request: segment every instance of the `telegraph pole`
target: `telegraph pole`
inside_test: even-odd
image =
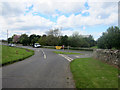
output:
[[[8,29],[7,31],[7,45],[8,43]]]

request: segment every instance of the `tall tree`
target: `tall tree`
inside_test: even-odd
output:
[[[24,45],[24,46],[29,45],[29,39],[28,35],[24,34],[23,33],[20,37],[19,42]]]
[[[48,36],[45,35],[41,36],[38,40],[38,42],[39,44],[44,46],[47,45],[47,37]]]
[[[101,37],[97,40],[97,44],[99,48],[101,48],[106,49],[104,48],[109,49],[113,48],[120,49],[120,28],[116,26],[115,27],[111,26],[113,27],[109,27],[105,33],[103,33]]]
[[[32,36],[31,34],[29,38],[30,44],[34,45],[34,43],[36,43],[39,39],[41,36],[40,35],[32,34]]]
[[[66,34],[65,36],[61,36],[61,43],[60,41],[61,45],[63,45],[68,46],[69,42],[68,44],[68,36]]]
[[[46,32],[48,36],[51,35],[55,37],[57,37],[61,36],[61,33],[59,29],[57,28],[53,29],[50,29],[50,30]]]
[[[70,44],[69,42],[70,46],[75,47],[81,47],[82,41],[81,37],[78,32],[74,32],[72,35],[72,36],[69,37],[69,40]]]
[[[49,35],[48,37],[47,35],[47,45],[52,46],[60,45],[59,44],[59,37],[54,37],[53,35]]]
[[[12,37],[8,38],[8,43],[12,43],[13,41]]]

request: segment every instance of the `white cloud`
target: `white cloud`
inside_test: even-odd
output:
[[[5,17],[10,17],[19,16],[25,12],[26,5],[25,4],[20,2],[18,3],[15,2],[15,3],[10,2],[12,3],[4,2],[0,4],[2,9],[1,13],[0,14],[1,15]]]
[[[90,16],[85,16],[87,17],[80,15],[81,14],[74,16],[76,15],[72,15],[68,17],[66,17],[63,15],[58,18],[57,23],[62,26],[65,27],[78,27],[84,25],[88,25],[90,26],[93,25],[91,26],[95,25],[104,24],[102,25],[107,25],[111,24],[112,25],[116,25],[118,21],[117,22],[118,18],[118,15],[117,10],[118,12],[117,3],[112,3],[111,5],[111,2],[99,2],[101,3],[95,2],[89,2],[90,9],[88,10],[83,11],[83,13],[87,11],[88,12],[90,13]]]
[[[62,35],[68,35],[68,36],[72,35],[73,31],[71,30],[64,30],[66,31],[61,31]]]
[[[42,31],[43,30],[31,30],[29,34],[29,35],[33,34],[40,35],[46,34],[46,32],[45,34],[46,30]]]
[[[61,31],[65,34],[70,35],[76,30],[77,27],[77,31],[81,32],[81,34],[88,34],[86,31],[87,28],[85,27],[89,26],[93,26],[101,24],[106,25],[116,25],[118,21],[118,8],[117,4],[119,3],[115,3],[117,0],[113,2],[109,2],[106,0],[101,2],[94,1],[96,2],[90,2],[92,1],[88,0],[89,9],[87,10],[86,10],[84,5],[85,3],[85,1],[77,1],[75,0],[70,2],[66,1],[62,1],[64,0],[58,2],[58,1],[53,0],[53,1],[54,2],[45,0],[46,1],[41,0],[37,1],[32,0],[29,2],[24,1],[26,0],[21,0],[21,2],[19,1],[13,3],[8,1],[9,2],[2,1],[2,3],[0,3],[0,6],[3,8],[0,8],[0,34],[6,33],[7,28],[8,29],[10,30],[10,34],[19,33],[28,33],[33,34],[31,33],[39,34],[43,34],[45,31],[55,27],[69,28],[73,28],[73,30],[69,30]],[[34,12],[39,12],[48,16],[52,16],[53,18],[58,17],[57,21],[56,22],[50,21],[50,20],[43,17],[37,16],[33,16],[32,13]],[[24,15],[26,11],[26,7],[32,6],[30,5],[33,5],[33,10],[30,12],[25,15],[27,16],[24,16]],[[83,16],[80,14],[76,15],[73,13],[79,13],[77,12],[82,12],[82,14],[86,12],[89,12],[90,16]],[[70,13],[71,15],[67,17],[67,16],[64,15],[67,14]],[[91,30],[91,34],[92,34],[95,36],[92,31]],[[84,28],[80,29],[82,25],[83,27]],[[61,13],[62,15],[58,14]],[[57,10],[59,11],[56,11]]]
[[[83,2],[87,1],[94,2],[118,2],[120,0],[98,0],[100,1],[96,0],[58,0],[60,1],[52,0],[1,0],[1,2],[21,2],[19,1],[24,2]]]
[[[70,13],[74,13],[79,12],[83,10],[85,10],[85,6],[84,5],[85,1],[83,2],[68,2],[64,1],[64,2],[53,1],[49,2],[51,1],[46,2],[42,2],[40,1],[38,2],[29,2],[30,6],[32,3],[34,5],[33,10],[33,12],[38,12],[42,14],[50,16],[50,15],[55,16],[57,15],[57,12],[59,12],[63,14]]]
[[[17,16],[15,17],[7,18],[3,18],[1,15],[1,18],[2,22],[0,24],[2,29],[0,30],[0,34],[3,34],[1,33],[6,32],[7,28],[10,32],[9,31],[10,35],[8,36],[12,36],[14,34],[19,34],[28,33],[29,35],[29,33],[33,34],[31,33],[40,34],[42,33],[40,32],[44,33],[42,32],[46,32],[45,31],[50,29],[50,27],[53,27],[51,26],[55,24],[52,22],[51,21],[39,16],[34,16],[34,17],[31,15],[24,16],[24,14],[22,17],[22,15],[18,17]],[[1,36],[3,37],[1,38],[7,38],[5,37]]]

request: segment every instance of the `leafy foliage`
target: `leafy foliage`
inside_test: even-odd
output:
[[[16,40],[20,40],[17,42],[24,45],[34,45],[34,43],[39,43],[40,45],[47,46],[54,46],[61,45],[75,47],[90,47],[95,45],[95,42],[92,36],[91,35],[88,37],[84,37],[77,32],[73,33],[73,35],[71,36],[66,36],[68,35],[62,36],[60,30],[58,29],[52,29],[47,32],[45,33],[48,35],[45,35],[45,34],[41,36],[39,35],[33,34],[29,36],[25,34],[22,34],[19,39]],[[11,37],[10,40],[8,41],[11,41]]]
[[[24,45],[28,45],[29,44],[29,40],[28,35],[24,34],[22,34],[19,40],[20,43]]]
[[[60,42],[61,40],[60,45],[63,45],[68,46],[69,42],[68,40],[68,36],[66,34],[65,36],[61,36],[61,38]]]
[[[8,37],[8,43],[12,43],[13,38],[12,40],[11,36],[9,39]]]
[[[39,35],[32,34],[31,36],[30,34],[29,40],[29,44],[34,45],[34,43],[36,43],[39,39],[41,36]]]
[[[48,36],[51,35],[55,37],[57,37],[61,36],[61,33],[59,29],[57,28],[53,29],[50,29],[50,30],[46,32]]]
[[[43,36],[39,38],[38,43],[40,43],[42,45],[47,45],[47,39],[46,35],[43,35]]]
[[[92,36],[90,34],[88,37],[80,35],[76,32],[74,33],[73,34],[73,35],[69,37],[69,45],[73,47],[90,47],[95,45],[95,42]]]
[[[102,36],[98,39],[97,44],[99,48],[105,49],[109,49],[113,48],[120,49],[120,31],[119,27],[115,26],[116,27],[111,26],[113,27],[108,28],[106,33],[105,31]]]

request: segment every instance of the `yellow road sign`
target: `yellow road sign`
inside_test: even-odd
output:
[[[56,46],[56,49],[61,49],[63,47],[61,46]]]

